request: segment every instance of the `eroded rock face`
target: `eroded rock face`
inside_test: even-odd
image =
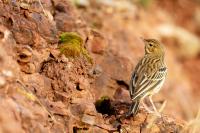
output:
[[[96,119],[97,112],[96,112],[94,104],[95,100],[90,88],[91,78],[87,75],[91,66],[84,58],[69,59],[59,55],[59,51],[57,49],[59,32],[66,31],[78,30],[76,26],[76,17],[72,15],[75,14],[69,2],[61,1],[56,1],[53,6],[52,1],[45,1],[42,5],[37,1],[25,1],[23,2],[14,1],[10,2],[0,2],[1,11],[0,16],[0,20],[1,24],[0,29],[1,36],[0,41],[0,61],[1,65],[0,74],[0,83],[2,99],[1,109],[2,107],[9,114],[9,117],[3,117],[3,113],[0,117],[2,118],[0,129],[3,132],[55,132],[73,132],[74,128],[81,124],[88,122],[86,118],[94,117]],[[72,16],[67,18],[66,16],[67,11]],[[12,129],[10,128],[8,123],[13,124]],[[55,14],[54,20],[50,18]],[[63,23],[68,23],[63,27],[62,28]],[[98,116],[99,118],[103,120],[101,116]],[[88,117],[84,117],[86,113]],[[4,106],[8,103],[7,107]],[[84,121],[81,121],[82,117]]]

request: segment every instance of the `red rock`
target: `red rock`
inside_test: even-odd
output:
[[[125,87],[123,88],[124,87],[119,87],[116,91],[113,97],[114,97],[115,100],[123,102],[127,102],[131,100],[129,92]]]
[[[108,41],[99,33],[95,31],[92,31],[92,37],[90,41],[91,45],[90,43],[91,47],[91,51],[94,53],[99,54],[103,54],[105,51],[107,47],[108,43]]]

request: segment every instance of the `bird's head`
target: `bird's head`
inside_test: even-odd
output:
[[[164,49],[161,43],[155,39],[143,39],[143,40],[145,44],[145,54],[155,55],[159,55],[157,56],[162,55],[160,56],[164,55]]]

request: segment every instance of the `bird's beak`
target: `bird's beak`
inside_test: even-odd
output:
[[[142,37],[139,38],[145,43],[143,44],[146,44],[147,40]]]

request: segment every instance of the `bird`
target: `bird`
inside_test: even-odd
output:
[[[167,68],[164,59],[165,54],[164,47],[158,40],[154,39],[142,39],[145,45],[144,50],[145,48],[145,52],[144,57],[140,59],[133,72],[130,80],[129,91],[132,102],[128,112],[126,113],[126,117],[130,116],[131,115],[135,116],[137,113],[139,109],[140,103],[142,103],[145,109],[150,113],[156,113],[158,116],[159,114],[153,102],[152,97],[154,94],[158,93],[163,85],[164,82],[167,74]],[[149,109],[145,103],[144,104],[144,99],[146,98],[148,97],[151,104],[153,108],[153,111]]]

